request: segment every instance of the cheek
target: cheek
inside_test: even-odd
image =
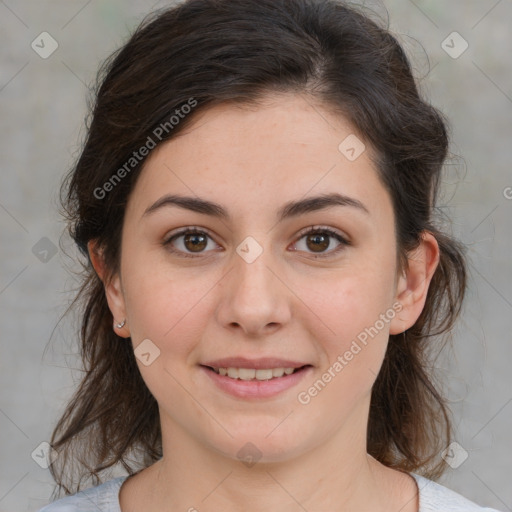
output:
[[[309,294],[308,307],[317,314],[310,317],[311,321],[309,328],[312,336],[321,342],[324,354],[323,369],[327,369],[342,358],[343,373],[348,377],[350,373],[351,385],[358,383],[366,385],[376,377],[386,350],[389,334],[390,322],[396,312],[392,309],[394,295],[393,262],[391,257],[387,258],[383,255],[383,259],[370,261],[364,264],[351,266],[350,271],[341,273],[337,278],[325,279],[314,294]],[[336,375],[342,374],[338,364]]]
[[[134,258],[125,264],[126,279],[123,286],[125,294],[127,314],[130,319],[130,328],[132,340],[135,346],[147,337],[158,346],[163,355],[168,354],[182,358],[190,352],[204,330],[210,314],[206,294],[214,285],[214,280],[206,277],[193,279],[188,273],[177,271],[158,263],[150,264]]]
[[[394,294],[393,274],[381,267],[368,267],[359,269],[353,268],[338,277],[332,277],[323,281],[321,286],[317,287],[314,293],[309,292],[309,297],[307,302],[315,312],[318,311],[319,318],[335,333],[334,337],[346,338],[355,336],[366,327],[374,324],[380,314],[384,313],[392,306]]]
[[[325,293],[317,295],[317,300],[313,307],[322,321],[316,320],[315,325],[326,324],[329,329],[321,328],[314,333],[314,325],[310,324],[311,334],[323,351],[322,363],[314,379],[304,383],[297,398],[309,417],[318,417],[323,425],[323,433],[335,431],[344,420],[360,405],[365,407],[373,385],[381,367],[388,343],[389,323],[395,313],[392,307],[392,297],[389,286],[393,286],[390,279],[379,279],[378,273],[353,273],[323,289]],[[329,414],[324,414],[327,407]]]
[[[134,349],[148,338],[157,348],[149,345],[158,355],[146,366],[141,359],[136,359],[142,376],[150,391],[160,404],[173,404],[172,410],[188,411],[189,415],[197,415],[196,411],[180,384],[189,380],[189,363],[192,364],[198,340],[202,339],[210,313],[207,309],[208,303],[205,291],[211,287],[204,287],[204,279],[196,282],[174,271],[172,276],[165,275],[165,269],[154,267],[151,271],[141,272],[144,267],[139,265],[138,269],[126,267],[126,275],[130,276],[125,285],[125,294],[132,341]]]

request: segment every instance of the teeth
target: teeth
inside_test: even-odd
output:
[[[234,378],[234,379],[238,378],[239,374],[238,373],[238,369],[236,368],[231,368],[231,367],[227,369],[227,374],[230,378]]]
[[[273,378],[273,370],[271,369],[259,369],[255,371],[256,375],[256,379],[259,380],[268,380]]]
[[[240,368],[236,371],[238,371],[238,378],[242,380],[249,380],[254,379],[257,372],[255,369],[252,369]],[[233,377],[233,374],[228,376]]]
[[[222,376],[227,376],[234,379],[249,380],[269,380],[273,378],[278,378],[283,376],[292,374],[295,370],[295,368],[282,368],[260,369],[238,368],[230,367],[228,368],[213,368],[214,371]]]

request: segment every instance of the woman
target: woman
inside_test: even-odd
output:
[[[58,456],[50,468],[60,490],[70,493],[41,510],[252,511],[489,511],[435,482],[446,467],[442,456],[453,434],[448,409],[430,374],[428,354],[437,337],[449,331],[460,311],[467,280],[462,246],[436,227],[434,211],[448,140],[443,116],[419,96],[406,55],[392,35],[360,12],[338,1],[288,0],[190,0],[147,19],[102,70],[85,147],[63,188],[71,235],[87,259],[81,297],[85,303],[81,335],[85,376],[54,432],[51,443]],[[108,470],[121,463],[130,476],[105,479]],[[94,486],[80,491],[89,478]]]

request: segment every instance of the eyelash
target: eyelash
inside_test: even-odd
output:
[[[336,248],[328,252],[315,254],[311,253],[315,258],[327,258],[337,254],[347,246],[351,245],[349,241],[337,232],[329,228],[318,226],[314,226],[300,231],[297,241],[298,241],[310,234],[325,234],[336,239],[341,244]],[[206,230],[195,227],[189,227],[181,230],[165,240],[162,244],[165,247],[172,253],[179,254],[180,257],[193,258],[200,257],[203,253],[198,253],[195,255],[173,248],[171,242],[183,235],[188,234],[202,234],[207,235],[211,240],[212,238]]]

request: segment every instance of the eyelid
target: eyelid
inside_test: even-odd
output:
[[[297,240],[308,234],[313,233],[317,231],[325,232],[338,237],[343,240],[344,243],[349,244],[351,243],[349,237],[342,232],[334,228],[328,226],[322,225],[314,225],[303,229],[298,233]]]

